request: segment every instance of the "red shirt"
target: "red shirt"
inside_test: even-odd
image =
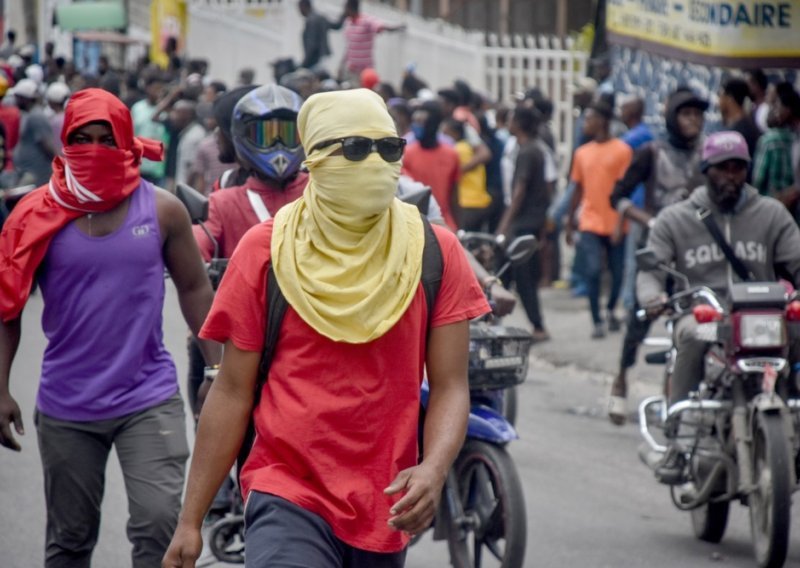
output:
[[[21,116],[19,109],[14,106],[4,106],[0,103],[0,120],[6,132],[6,166],[9,170],[13,169],[13,165],[12,161],[13,151],[19,140]],[[0,171],[3,169],[0,163]]]
[[[249,177],[244,185],[213,192],[209,197],[209,214],[205,226],[218,242],[220,258],[230,258],[236,246],[249,229],[260,222],[248,196],[248,188],[260,196],[266,206],[270,216],[274,216],[281,207],[294,201],[302,195],[308,181],[308,173],[301,172],[284,189],[253,176]],[[193,231],[202,255],[207,262],[214,255],[214,245],[200,226],[194,225]]]
[[[270,370],[254,419],[257,437],[241,475],[245,499],[251,489],[280,496],[322,517],[341,541],[361,549],[385,553],[400,551],[408,542],[407,536],[388,527],[389,509],[399,498],[382,493],[400,471],[417,464],[417,432],[420,389],[424,368],[427,306],[421,285],[407,311],[393,328],[383,336],[367,344],[337,343],[315,332],[290,306],[286,311]],[[200,335],[222,343],[230,339],[241,350],[260,352],[264,346],[266,271],[270,256],[272,220],[250,229],[234,253]],[[489,311],[488,304],[467,262],[464,251],[455,236],[445,228],[433,226],[443,253],[444,264],[441,287],[436,300],[431,325],[437,327],[473,318]]]
[[[453,190],[460,177],[460,159],[454,148],[440,143],[436,148],[430,149],[423,148],[417,141],[407,147],[403,156],[403,172],[414,180],[430,186],[434,197],[440,206],[444,220],[451,229],[457,230],[457,224],[451,208]]]

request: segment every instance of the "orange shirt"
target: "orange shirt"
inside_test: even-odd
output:
[[[579,230],[611,237],[619,220],[618,212],[611,206],[610,198],[616,182],[623,177],[632,159],[633,151],[625,142],[615,138],[602,143],[590,142],[579,147],[574,154],[571,178],[576,183],[581,184],[583,191],[579,221]]]

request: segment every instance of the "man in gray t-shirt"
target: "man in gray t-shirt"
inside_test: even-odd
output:
[[[13,160],[19,176],[17,183],[21,185],[33,184],[39,186],[48,182],[52,172],[51,163],[53,158],[57,153],[57,149],[49,121],[38,105],[38,89],[35,83],[28,79],[22,79],[14,88],[13,93],[22,115],[21,120],[19,141],[14,150]]]

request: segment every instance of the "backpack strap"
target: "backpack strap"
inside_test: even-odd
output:
[[[430,331],[432,318],[437,295],[441,286],[443,270],[443,255],[438,240],[430,223],[423,214],[422,218],[424,229],[424,235],[425,239],[423,251],[421,282],[426,299],[427,311],[427,330]]]
[[[721,250],[734,271],[742,282],[752,281],[754,278],[752,273],[744,264],[740,258],[736,256],[732,248],[718,226],[713,217],[710,210],[704,207],[696,207],[696,213],[697,217],[704,225],[714,240]]]

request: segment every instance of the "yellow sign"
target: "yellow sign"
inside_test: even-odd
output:
[[[753,1],[738,2],[705,0],[607,0],[607,32],[612,42],[644,49],[667,56],[706,64],[776,66],[800,66],[800,0],[763,2]]]
[[[163,68],[167,68],[171,54],[170,49],[180,54],[185,48],[187,29],[187,9],[185,0],[153,0],[151,4],[151,35],[150,60]]]

